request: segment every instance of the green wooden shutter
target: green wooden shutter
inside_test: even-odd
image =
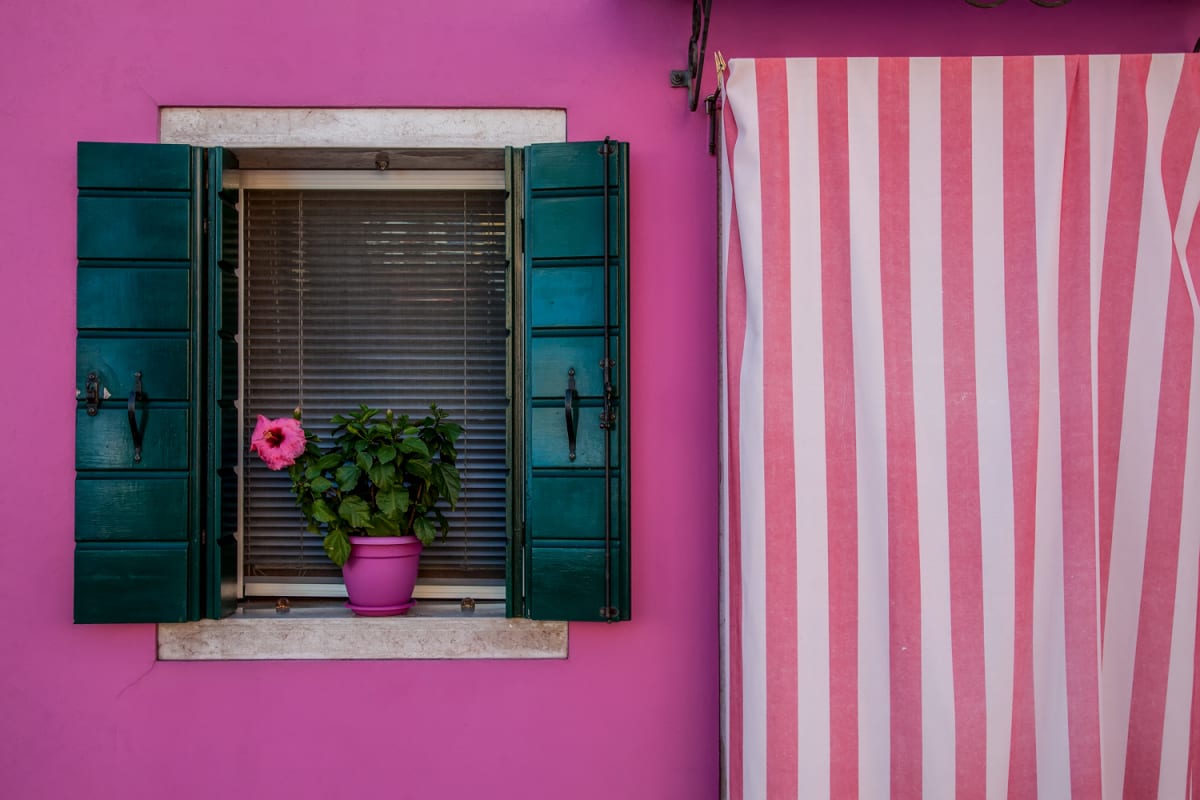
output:
[[[629,561],[628,246],[628,144],[607,141],[536,145],[524,148],[522,267],[515,289],[522,339],[516,346],[518,417],[513,428],[523,447],[515,464],[524,484],[516,511],[520,520],[521,564],[514,577],[514,590],[524,588],[524,615],[537,619],[609,621],[630,619]]]
[[[236,190],[223,190],[223,169],[237,167],[236,159],[223,148],[217,147],[207,152],[206,192],[207,216],[204,266],[206,275],[205,318],[206,327],[205,348],[206,425],[205,500],[203,578],[206,616],[216,618],[233,613],[237,602],[238,451],[240,418],[237,403],[239,392],[239,365],[237,335],[240,328],[239,264],[239,228]]]
[[[197,619],[207,608],[214,617],[222,611],[216,597],[202,593],[202,573],[211,585],[220,586],[221,563],[219,537],[205,537],[205,525],[214,511],[203,503],[213,485],[209,436],[219,436],[220,426],[208,423],[208,405],[227,400],[226,384],[213,380],[208,370],[231,370],[236,387],[236,357],[230,366],[207,354],[205,298],[229,286],[206,265],[205,256],[221,257],[211,241],[225,226],[209,231],[210,246],[204,247],[205,150],[184,145],[82,143],[78,145],[76,500],[74,617],[77,622],[164,622]],[[208,179],[219,186],[220,157]]]
[[[77,341],[75,621],[80,622],[180,621],[196,617],[199,598],[191,585],[198,551],[196,452],[192,436],[196,407],[193,367],[197,350],[194,300],[198,267],[194,231],[198,164],[188,145],[78,144]],[[141,432],[141,448],[135,453],[133,425]]]

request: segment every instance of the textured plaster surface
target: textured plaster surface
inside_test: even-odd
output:
[[[272,609],[259,613],[241,611],[224,620],[158,625],[157,643],[159,660],[266,660],[317,659],[356,660],[391,659],[519,659],[566,658],[568,653],[567,623],[504,618],[503,603],[482,604],[471,614],[460,613],[456,604],[421,602],[404,617],[357,618],[344,608],[332,603],[311,610],[297,609],[281,614]]]
[[[684,91],[669,88],[668,72],[685,64],[692,11],[688,0],[414,0],[402,3],[373,0],[210,0],[202,5],[151,0],[0,0],[0,265],[7,287],[0,294],[0,501],[5,511],[0,533],[10,569],[0,587],[0,796],[15,798],[416,798],[707,800],[718,795],[719,726],[716,214],[714,161],[706,152],[707,120],[686,110]],[[157,141],[162,107],[563,108],[570,140],[616,137],[631,143],[633,622],[571,625],[569,658],[547,660],[158,662],[154,625],[82,626],[72,625],[75,259],[75,143],[79,140]],[[709,45],[729,57],[807,55],[942,55],[1190,50],[1200,32],[1200,10],[1192,0],[1079,0],[1054,11],[1019,0],[985,11],[951,0],[797,3],[790,0],[715,0]],[[715,83],[708,60],[701,95]]]
[[[489,148],[561,141],[566,139],[566,114],[560,109],[339,109],[335,108],[281,109],[221,109],[165,108],[160,115],[160,141],[206,146],[247,147],[283,146],[294,147],[380,147]]]

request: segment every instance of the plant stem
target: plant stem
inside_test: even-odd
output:
[[[405,530],[407,535],[414,535],[412,532],[412,527],[414,523],[417,510],[421,499],[425,491],[427,484],[423,482],[418,492],[416,499],[410,503],[410,515]]]

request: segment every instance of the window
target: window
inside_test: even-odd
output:
[[[446,511],[452,526],[448,538],[423,552],[417,597],[503,598],[507,539],[507,277],[504,172],[431,172],[419,180],[428,188],[310,189],[311,181],[291,171],[248,172],[240,174],[242,220],[241,437],[243,453],[258,414],[282,417],[297,405],[303,408],[306,429],[327,438],[330,417],[362,403],[420,417],[434,401],[467,429],[459,444],[459,466],[466,488],[455,511]],[[308,532],[298,515],[286,476],[243,454],[241,470],[243,589],[247,595],[325,596],[343,594],[340,570],[325,555],[320,537]],[[343,179],[347,186],[375,183],[372,172]]]
[[[237,166],[237,151],[203,147],[82,143],[79,149],[79,273],[75,608],[78,622],[177,621],[228,614],[237,592],[238,462],[241,455],[237,355],[240,334],[237,206],[223,174]],[[505,594],[510,614],[538,619],[628,619],[628,340],[624,298],[627,290],[627,148],[607,141],[510,148],[505,153],[505,253],[508,286],[505,385],[509,434],[506,438]]]

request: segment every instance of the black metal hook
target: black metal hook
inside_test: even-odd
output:
[[[568,371],[568,383],[564,398],[564,404],[566,427],[568,439],[569,460],[574,461],[576,457],[576,445],[579,410],[578,409],[578,393],[576,389],[575,370],[572,366]]]
[[[135,385],[129,396],[127,409],[129,426],[134,447],[133,461],[140,464],[143,439],[143,429],[138,425],[137,416],[137,402],[146,400],[142,387],[142,372],[134,372]]]
[[[687,88],[689,92],[689,110],[696,111],[698,104],[700,87],[707,42],[712,0],[693,0],[693,8],[692,31],[688,47],[688,64],[686,70],[672,70],[670,74],[670,86],[674,88]]]

